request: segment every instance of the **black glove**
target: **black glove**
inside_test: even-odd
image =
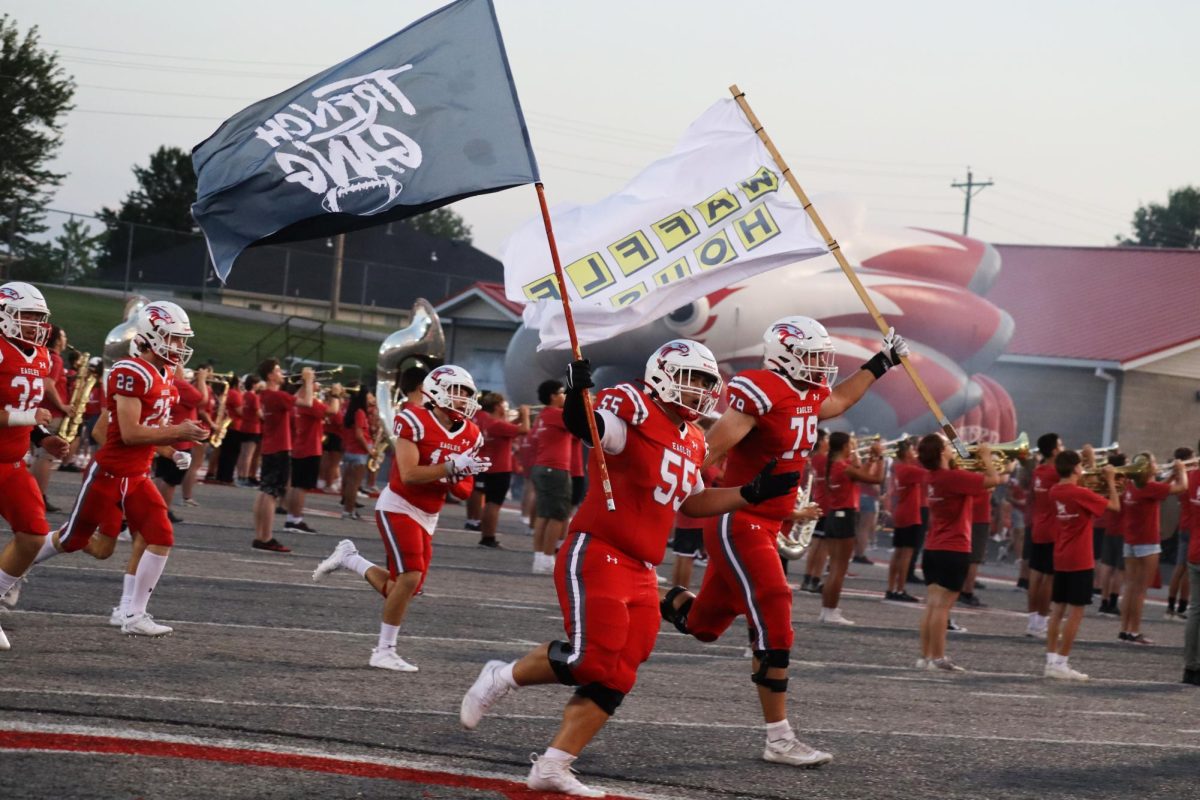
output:
[[[740,488],[740,494],[749,504],[757,504],[767,500],[786,495],[798,484],[800,477],[800,472],[790,472],[778,474],[771,474],[777,464],[777,460],[772,458],[751,481]]]
[[[590,363],[589,359],[582,359],[571,362],[567,367],[566,380],[566,387],[569,392],[578,393],[595,386],[591,376]]]

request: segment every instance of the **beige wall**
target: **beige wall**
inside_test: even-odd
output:
[[[1196,447],[1200,434],[1200,402],[1195,398],[1200,382],[1194,379],[1132,371],[1123,375],[1118,423],[1118,438],[1124,451],[1132,453],[1144,450],[1152,452],[1160,459],[1167,457],[1178,446]]]

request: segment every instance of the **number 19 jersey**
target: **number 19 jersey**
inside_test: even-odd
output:
[[[151,444],[131,445],[125,443],[121,435],[116,403],[116,396],[132,397],[140,402],[139,423],[147,427],[161,427],[168,424],[172,405],[177,394],[169,376],[141,358],[128,358],[115,363],[106,377],[105,404],[109,426],[105,441],[97,452],[95,460],[104,471],[118,477],[131,477],[145,474],[149,471],[156,446]]]
[[[394,416],[394,433],[398,439],[407,439],[416,445],[419,454],[418,465],[423,466],[440,464],[450,459],[452,455],[462,453],[476,453],[482,448],[484,440],[479,428],[468,419],[452,431],[445,429],[433,412],[423,406],[407,403]],[[394,459],[389,478],[389,489],[425,514],[438,514],[444,505],[446,493],[455,481],[445,478],[421,484],[405,484],[402,479]]]
[[[616,510],[608,512],[596,453],[591,453],[588,462],[588,491],[570,525],[570,531],[587,533],[640,561],[656,565],[662,561],[676,513],[686,498],[704,489],[699,470],[708,450],[702,432],[692,423],[674,424],[649,394],[633,384],[623,383],[601,391],[597,397],[597,407],[605,422],[604,447]]]

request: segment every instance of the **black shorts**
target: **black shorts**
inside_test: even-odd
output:
[[[322,443],[323,452],[343,452],[343,445],[341,437],[338,434],[328,433],[324,436]]]
[[[814,527],[813,538],[818,539],[824,539],[826,535],[825,533],[827,522],[827,516],[821,516]]]
[[[702,556],[704,552],[703,539],[703,530],[698,528],[675,528],[671,551],[678,556],[696,558]]]
[[[482,491],[486,504],[502,505],[507,497],[511,484],[512,472],[489,472],[476,477],[476,491]],[[479,480],[483,478],[482,485]]]
[[[291,459],[289,451],[281,451],[262,456],[259,491],[270,495],[279,499],[285,495],[289,484]]]
[[[260,443],[262,438],[262,433],[243,433],[241,435],[243,444],[246,443]]]
[[[1124,570],[1124,538],[1120,535],[1106,535],[1103,540],[1101,545],[1100,556],[1101,563],[1106,565],[1113,569],[1120,570]]]
[[[154,458],[154,477],[161,480],[169,486],[174,487],[180,486],[186,473],[176,466],[172,458],[159,455]]]
[[[586,491],[586,476],[571,476],[571,503],[572,507],[579,506],[583,501]]]
[[[1033,543],[1028,556],[1030,569],[1046,574],[1054,574],[1054,569],[1053,562],[1054,546],[1053,541],[1049,543]]]
[[[297,489],[306,490],[316,489],[320,469],[321,455],[298,458],[291,458],[290,468],[291,472],[291,485]]]
[[[990,523],[982,522],[980,523],[973,523],[971,529],[971,563],[977,564],[981,564],[985,559],[990,531]]]
[[[953,592],[960,592],[964,584],[968,572],[970,561],[970,554],[965,552],[938,550],[925,550],[922,557],[922,571],[926,585],[937,585]]]
[[[916,524],[893,529],[893,548],[916,548],[918,543],[921,531],[921,524]]]
[[[1098,561],[1102,552],[1104,537],[1105,539],[1105,530],[1100,528],[1093,528],[1093,551]]]
[[[1077,606],[1086,606],[1091,604],[1093,589],[1094,569],[1060,572],[1053,573],[1052,602]]]
[[[858,511],[854,509],[836,509],[827,514],[824,535],[826,539],[851,539],[855,538]]]

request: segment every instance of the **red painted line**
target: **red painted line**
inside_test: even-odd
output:
[[[551,800],[564,795],[530,790],[519,782],[330,757],[283,753],[256,749],[89,735],[7,730],[0,730],[0,749],[56,751],[172,758],[274,768],[303,770],[331,774],[497,792],[510,800]],[[608,794],[615,800],[634,800],[623,796]]]

